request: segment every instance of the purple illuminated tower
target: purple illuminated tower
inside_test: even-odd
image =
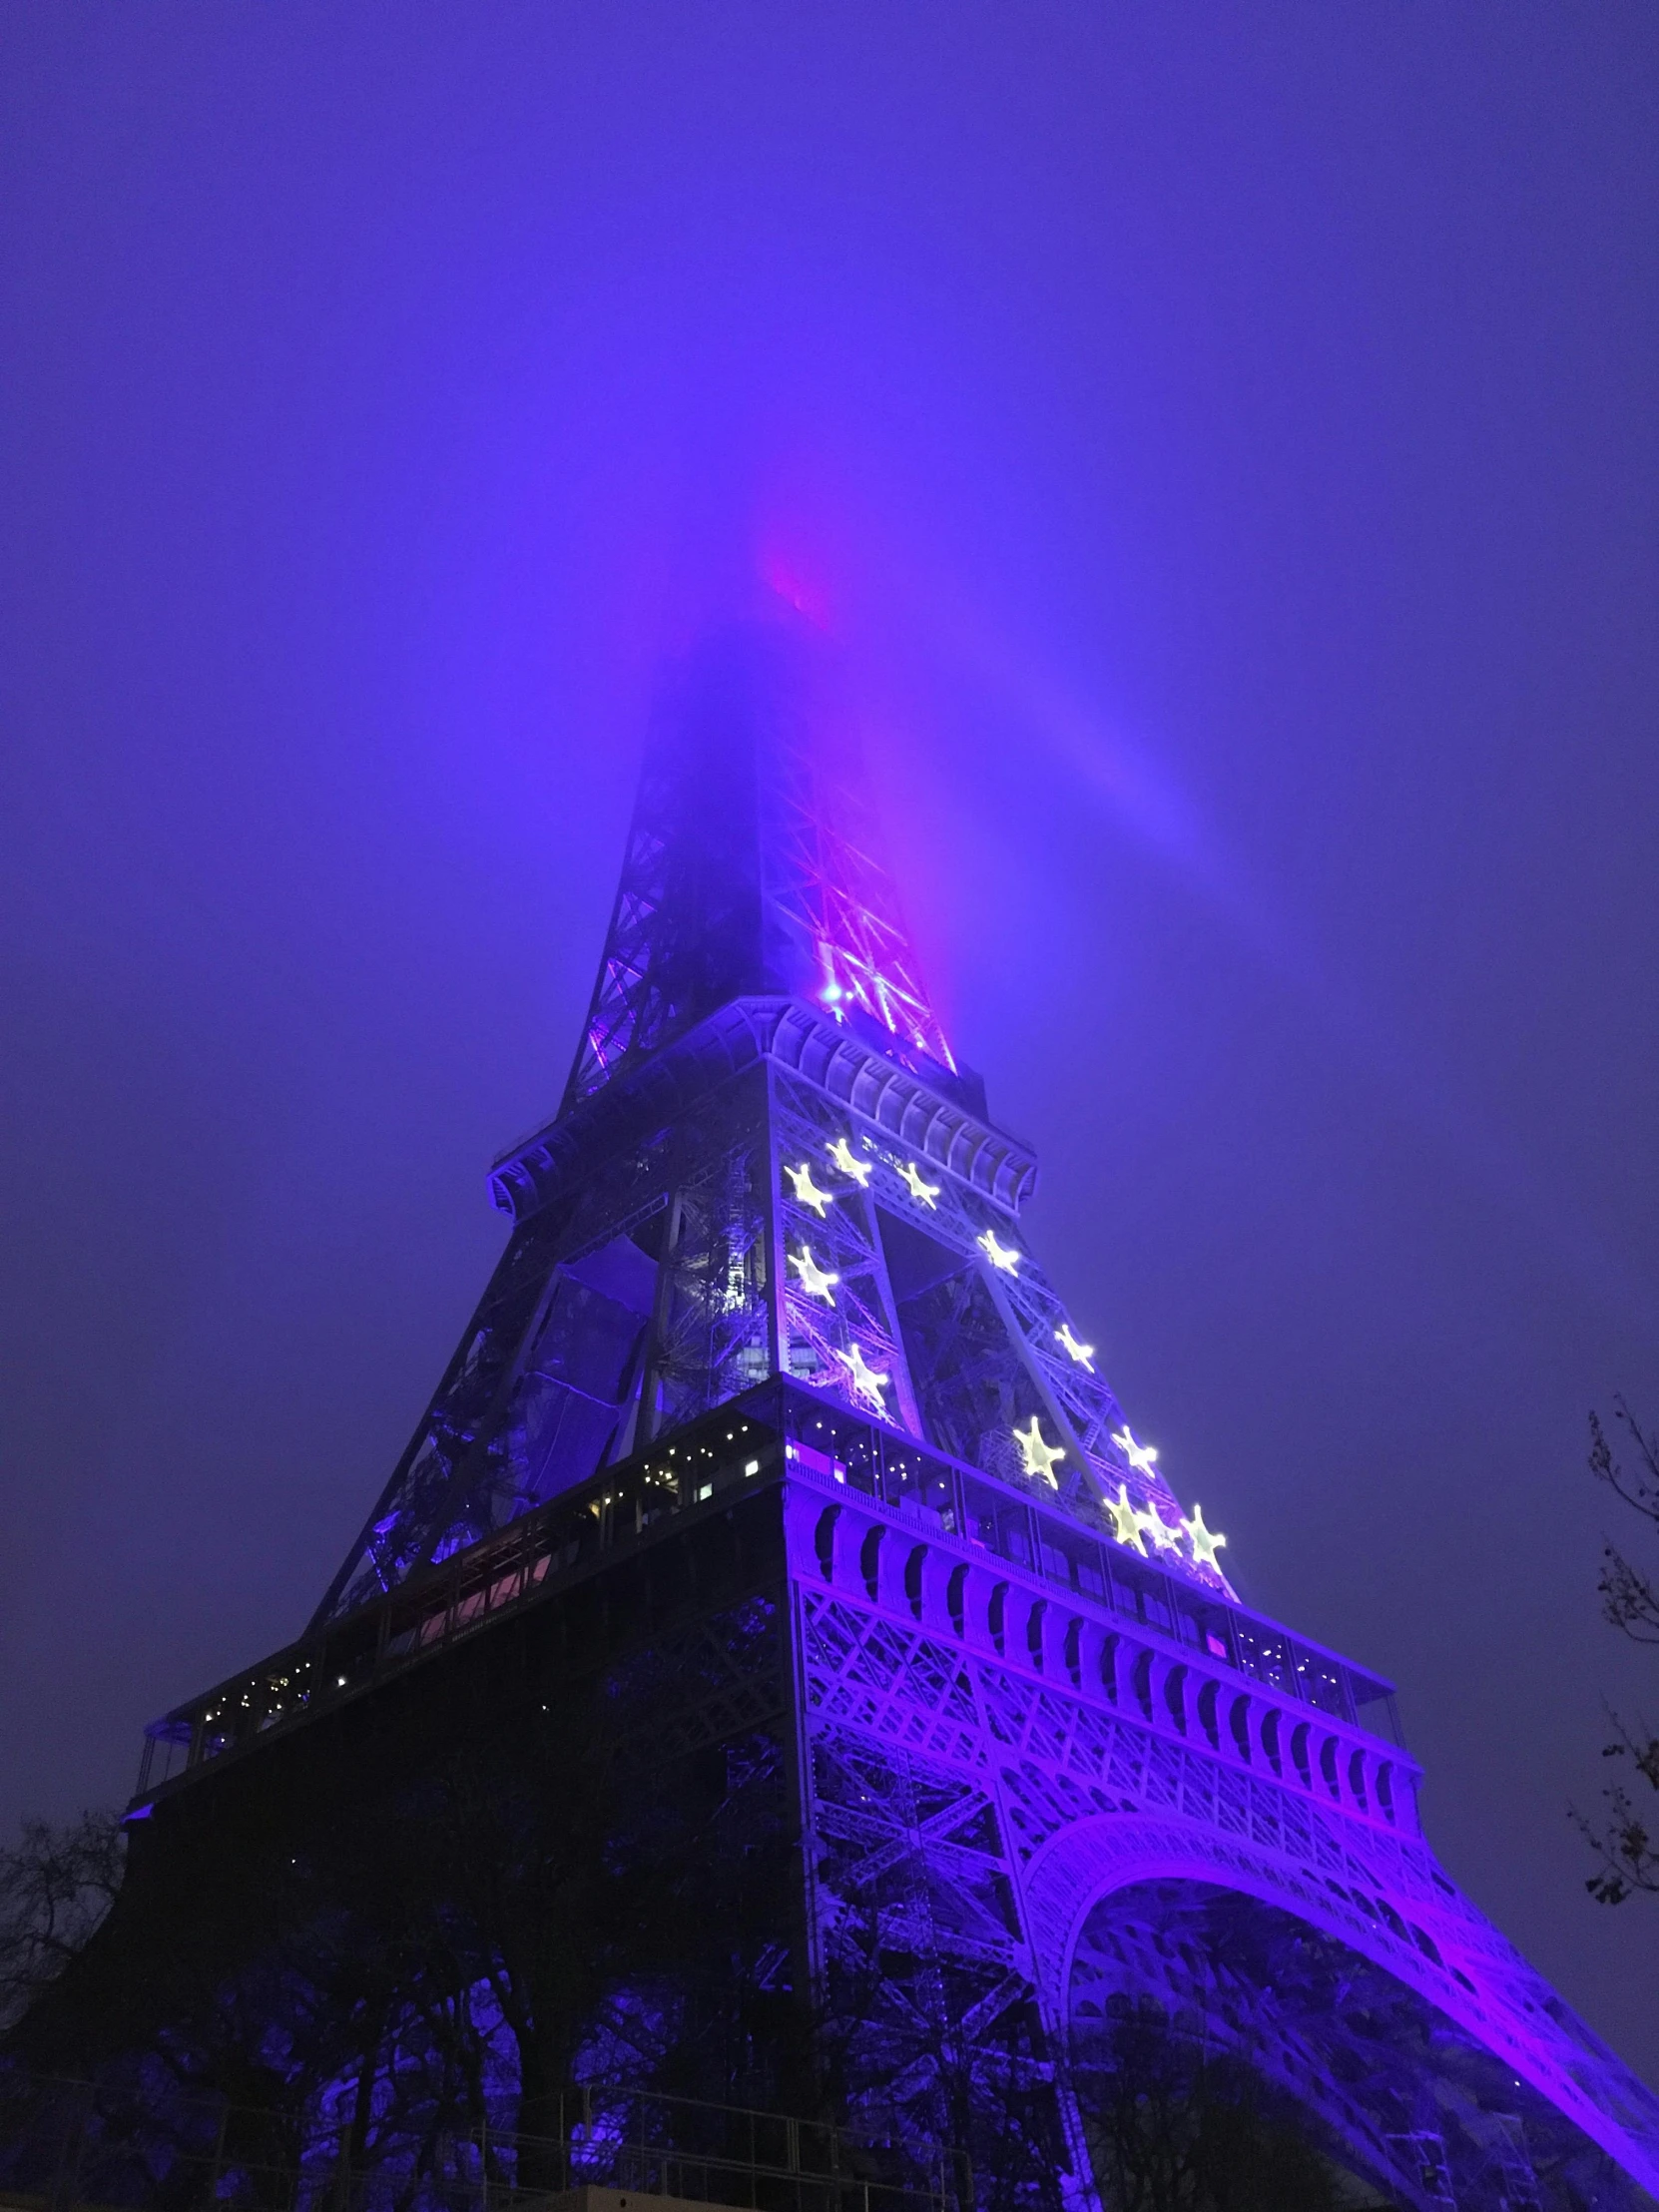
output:
[[[954,2126],[961,2083],[1047,2113],[1067,2197],[1087,2205],[1093,2188],[1069,2077],[1071,2056],[1126,2010],[1157,2013],[1263,2071],[1392,2203],[1489,2211],[1628,2202],[1630,2180],[1659,2189],[1659,2105],[1443,1875],[1417,1826],[1417,1768],[1397,1738],[1388,1683],[1250,1610],[1227,1582],[1220,1535],[1178,1501],[1026,1243],[1019,1217],[1037,1173],[1030,1151],[988,1119],[982,1085],[955,1063],[915,967],[823,667],[795,635],[759,627],[712,641],[667,689],[654,732],[592,1004],[559,1113],[493,1168],[510,1242],[424,1419],[301,1642],[156,1724],[140,1802],[163,1818],[240,1764],[564,1608],[563,1667],[588,1637],[652,1677],[658,1762],[744,1745],[733,1789],[767,1752],[797,1851],[798,1896],[777,1932],[778,1969],[840,2033],[840,2094],[898,2102],[921,2129]]]

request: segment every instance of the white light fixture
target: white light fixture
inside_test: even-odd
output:
[[[822,1298],[827,1305],[833,1305],[832,1288],[839,1280],[838,1274],[823,1270],[816,1261],[809,1248],[804,1245],[799,1252],[788,1254],[789,1265],[796,1269],[801,1281],[802,1289],[807,1295]]]
[[[826,1149],[835,1167],[858,1183],[860,1188],[866,1187],[873,1171],[870,1163],[856,1159],[852,1154],[846,1137],[842,1136],[827,1143]]]
[[[1111,1440],[1117,1444],[1133,1469],[1144,1476],[1151,1477],[1154,1473],[1158,1456],[1157,1448],[1138,1443],[1127,1423],[1121,1430],[1112,1432]]]
[[[1081,1342],[1075,1337],[1068,1323],[1064,1322],[1053,1333],[1074,1364],[1082,1367],[1090,1374],[1095,1373],[1093,1358],[1095,1346]]]
[[[881,1393],[888,1381],[888,1376],[869,1369],[860,1346],[854,1343],[848,1351],[837,1352],[837,1356],[849,1371],[848,1379],[855,1393],[874,1405],[877,1410],[884,1412],[885,1408]]]
[[[832,1202],[834,1194],[822,1191],[815,1185],[810,1162],[798,1166],[786,1165],[784,1171],[793,1183],[796,1201],[801,1205],[813,1208],[821,1220],[825,1218],[828,1205]]]
[[[1020,1255],[1016,1249],[1002,1246],[993,1231],[988,1230],[976,1240],[979,1247],[985,1254],[993,1268],[1013,1276],[1017,1274]]]
[[[1033,1413],[1027,1431],[1014,1426],[1012,1433],[1021,1454],[1023,1472],[1028,1476],[1046,1480],[1051,1487],[1058,1488],[1057,1479],[1052,1471],[1053,1465],[1066,1456],[1064,1447],[1048,1445],[1042,1436],[1038,1416]]]
[[[915,1163],[907,1162],[896,1171],[907,1186],[911,1197],[931,1210],[936,1210],[936,1202],[942,1186],[929,1184],[924,1179]]]

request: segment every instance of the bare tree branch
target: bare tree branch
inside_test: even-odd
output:
[[[9,2025],[78,1955],[108,1912],[121,1885],[126,1841],[119,1814],[88,1811],[74,1824],[57,1830],[42,1820],[24,1821],[18,1846],[0,1853],[0,2026]]]
[[[1616,1906],[1637,1893],[1659,1894],[1659,1812],[1645,1816],[1631,1786],[1637,1782],[1659,1796],[1659,1739],[1645,1721],[1635,1730],[1608,1707],[1611,1735],[1602,1752],[1605,1759],[1629,1762],[1618,1780],[1602,1791],[1605,1815],[1598,1823],[1572,1809],[1570,1816],[1599,1862],[1598,1871],[1586,1880],[1586,1891],[1599,1903]],[[1659,1529],[1659,1432],[1645,1432],[1622,1398],[1615,1400],[1614,1418],[1634,1449],[1635,1463],[1629,1466],[1616,1454],[1612,1439],[1598,1415],[1591,1412],[1589,1468],[1629,1508]],[[1643,1646],[1659,1646],[1659,1584],[1607,1538],[1598,1585],[1604,1618],[1621,1633]]]

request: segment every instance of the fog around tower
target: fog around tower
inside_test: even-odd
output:
[[[1587,1902],[1565,1800],[1595,1796],[1602,1692],[1635,1709],[1643,1690],[1593,1611],[1601,1507],[1582,1469],[1585,1410],[1621,1389],[1655,1417],[1653,913],[1654,27],[1640,10],[1318,18],[1286,6],[1189,36],[1173,16],[848,9],[820,19],[647,8],[431,10],[413,37],[318,12],[19,14],[4,30],[5,572],[3,1270],[10,1356],[0,1425],[9,1539],[0,1648],[7,1821],[124,1796],[146,1718],[295,1632],[404,1441],[500,1243],[487,1163],[558,1103],[589,996],[659,671],[709,624],[772,596],[820,627],[845,661],[916,954],[948,1037],[1044,1164],[1031,1234],[1184,1495],[1203,1498],[1250,1598],[1395,1677],[1446,1864],[1593,2023],[1652,2077],[1659,2061],[1644,1940]]]

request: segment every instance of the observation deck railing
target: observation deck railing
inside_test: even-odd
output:
[[[585,2185],[761,2212],[971,2212],[971,2177],[964,2155],[875,2125],[851,2127],[625,2088],[577,2088],[560,2095],[555,2133],[533,2136],[483,2125],[456,2128],[416,2115],[375,2122],[354,2134],[349,2115],[353,2084],[344,2089],[345,2118],[330,2110],[289,2113],[232,2105],[216,2096],[0,2072],[0,2207],[41,2212],[512,2212]]]
[[[1116,1545],[1078,1518],[1042,1506],[1010,1484],[946,1458],[894,1431],[842,1411],[801,1385],[776,1380],[759,1385],[675,1436],[549,1501],[329,1625],[150,1724],[136,1797],[139,1803],[205,1765],[345,1699],[517,1606],[581,1576],[679,1518],[729,1508],[735,1496],[788,1472],[863,1495],[914,1524],[992,1556],[1178,1645],[1202,1665],[1253,1679],[1289,1704],[1400,1742],[1390,1685],[1196,1581]]]

